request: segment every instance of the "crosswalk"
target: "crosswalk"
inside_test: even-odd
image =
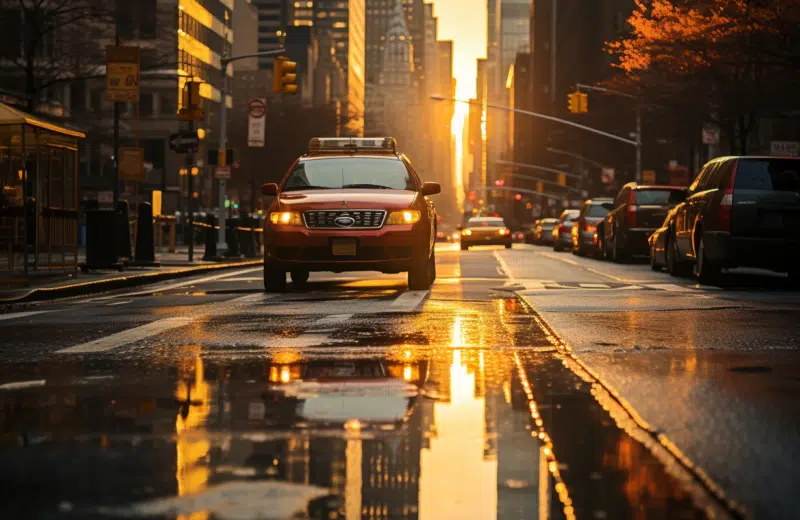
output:
[[[696,293],[700,291],[720,291],[718,287],[698,285],[687,286],[669,283],[651,283],[617,282],[599,283],[577,282],[531,279],[514,279],[509,281],[503,286],[504,290],[524,292],[537,291],[564,290],[632,290],[661,291],[675,293]]]

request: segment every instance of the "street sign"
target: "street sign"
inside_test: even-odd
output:
[[[708,124],[703,126],[702,133],[703,144],[708,145],[714,145],[719,144],[720,138],[720,130],[718,126]]]
[[[119,147],[119,177],[121,180],[136,181],[145,181],[144,162],[144,151],[142,148],[130,147]]]
[[[182,132],[171,134],[168,141],[170,149],[178,153],[195,153],[198,149],[200,140],[196,133],[190,132]]]
[[[113,200],[114,192],[112,191],[99,191],[97,195],[97,200],[99,204],[112,204]]]
[[[601,173],[601,182],[604,184],[610,184],[614,182],[615,174],[615,169],[610,167],[603,167]]]
[[[770,146],[770,151],[771,155],[794,157],[800,156],[800,142],[794,141],[771,141]]]
[[[106,71],[106,86],[105,99],[110,102],[139,102],[140,93],[139,86],[140,60],[138,47],[125,47],[108,45],[106,49],[107,64]]]
[[[215,169],[215,179],[231,179],[231,166],[217,166]]]
[[[263,147],[265,143],[266,102],[266,98],[257,98],[249,101],[248,108],[249,115],[248,142],[248,147]]]

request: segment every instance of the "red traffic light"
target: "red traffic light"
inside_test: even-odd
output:
[[[504,186],[505,182],[504,180],[500,179],[496,180],[495,181],[495,185],[499,187],[500,187]]]
[[[515,200],[520,201],[522,200],[522,194],[518,193],[516,194],[515,195]]]

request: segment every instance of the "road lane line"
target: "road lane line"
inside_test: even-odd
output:
[[[351,318],[355,314],[336,314],[334,315],[330,315],[315,321],[312,325],[310,330],[307,331],[308,333],[317,332],[321,329],[342,323],[346,321]]]
[[[498,250],[493,251],[493,255],[497,261],[500,265],[500,267],[507,278],[512,282],[516,282],[516,278],[513,274],[510,268],[506,262],[501,256]]]
[[[0,321],[26,317],[31,316],[47,313],[53,311],[26,311],[24,312],[18,312],[14,313],[0,314]]]
[[[257,267],[200,278],[188,280],[163,286],[157,286],[147,290],[132,293],[128,293],[97,298],[89,300],[89,302],[101,302],[124,297],[138,296],[147,295],[155,293],[160,293],[187,286],[216,281],[224,278],[228,278],[243,275],[261,270],[261,267]]]
[[[606,284],[598,283],[579,283],[580,288],[593,289],[610,289],[610,286]]]
[[[46,384],[46,380],[30,380],[28,381],[22,381],[0,384],[0,390],[14,390],[28,388],[44,386]]]
[[[416,291],[408,291],[402,294],[392,302],[388,309],[388,312],[410,312],[415,310],[426,297],[430,294],[430,290],[426,290],[422,291],[418,290]]]
[[[194,318],[184,317],[174,317],[160,320],[114,334],[103,338],[64,349],[56,351],[56,353],[66,353],[70,354],[79,353],[91,353],[104,352],[110,350],[159,334],[163,332],[190,324]]]
[[[132,302],[132,300],[126,300],[124,301],[111,303],[106,306],[115,306],[127,304]]]
[[[214,280],[214,282],[224,281],[225,282],[259,282],[263,281],[263,277],[238,277],[234,278],[230,278],[222,280]]]

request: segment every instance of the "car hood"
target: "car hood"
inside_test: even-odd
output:
[[[276,201],[280,210],[289,210],[298,211],[328,209],[348,209],[352,210],[363,209],[404,209],[410,207],[417,197],[417,193],[412,191],[394,190],[345,190],[323,190],[293,191],[286,193],[282,193]]]

